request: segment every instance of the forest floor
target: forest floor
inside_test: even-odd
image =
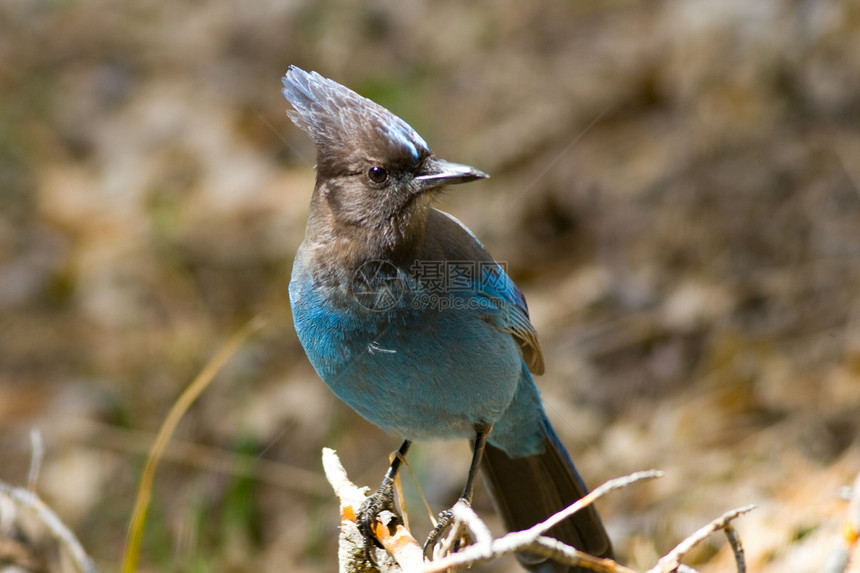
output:
[[[482,168],[493,178],[449,191],[440,204],[469,226],[508,270],[525,294],[546,355],[547,374],[537,379],[549,415],[589,486],[641,469],[661,469],[666,477],[609,496],[599,505],[623,563],[642,571],[692,531],[729,509],[755,503],[757,509],[737,521],[751,572],[817,571],[838,536],[846,508],[838,493],[860,470],[860,36],[860,2],[811,0],[606,2],[284,2],[192,1],[164,3],[9,0],[0,4],[0,481],[26,484],[33,427],[41,431],[46,453],[36,489],[76,533],[104,571],[117,571],[147,449],[172,403],[227,339],[256,315],[267,323],[243,345],[184,419],[157,475],[140,571],[334,571],[338,509],[321,473],[320,449],[334,447],[356,483],[376,486],[398,441],[361,420],[331,394],[309,366],[293,331],[286,288],[313,186],[313,147],[286,117],[279,79],[290,63],[318,71],[385,105],[413,125],[441,157]],[[409,460],[436,511],[455,500],[469,463],[466,443],[416,444]],[[702,573],[733,570],[725,537],[715,536],[686,560]],[[475,507],[498,530],[487,494],[479,494]],[[417,533],[430,529],[418,503],[410,503]],[[483,570],[517,571],[512,559]]]

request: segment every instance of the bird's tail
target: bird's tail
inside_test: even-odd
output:
[[[543,419],[545,451],[541,454],[512,459],[502,450],[491,444],[487,445],[482,460],[482,469],[492,497],[508,531],[522,530],[542,521],[584,496],[588,491],[565,450],[548,421]],[[611,543],[596,510],[590,505],[548,531],[547,535],[592,555],[600,557],[612,557]],[[592,570],[572,568],[533,554],[519,554],[518,558],[523,566],[531,572],[550,573],[587,573]]]

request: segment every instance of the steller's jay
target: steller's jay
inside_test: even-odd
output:
[[[283,93],[293,108],[287,115],[314,140],[317,152],[316,176],[304,241],[296,254],[289,291],[296,330],[311,363],[332,391],[367,420],[405,439],[399,451],[404,455],[413,439],[473,439],[473,460],[461,499],[471,501],[473,477],[480,465],[499,513],[509,531],[523,529],[547,518],[588,492],[547,419],[531,375],[544,373],[542,352],[523,295],[469,229],[453,217],[430,206],[442,187],[488,177],[482,170],[437,159],[419,134],[393,113],[328,78],[291,66],[283,79]],[[552,529],[550,535],[594,556],[612,556],[610,541],[595,510],[589,507]],[[380,510],[393,502],[392,483],[401,461],[396,456],[378,491],[359,509],[359,524],[367,542],[372,544],[370,526]],[[529,571],[570,571],[567,567],[537,555],[523,554],[517,557]],[[445,511],[424,547],[427,554],[451,519]]]

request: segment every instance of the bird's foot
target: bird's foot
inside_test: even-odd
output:
[[[366,498],[360,507],[357,514],[356,519],[359,530],[364,537],[365,547],[365,556],[370,563],[377,564],[373,552],[374,546],[380,546],[373,532],[373,526],[381,512],[388,510],[399,516],[394,499],[393,481],[385,480],[376,492]]]
[[[423,546],[423,555],[426,560],[431,560],[434,555],[434,550],[454,523],[454,512],[450,509],[441,512],[438,517],[436,526],[429,534]],[[457,532],[456,537],[451,547],[451,553],[456,552],[459,548],[465,532]],[[461,504],[471,505],[468,500],[462,498],[456,503]]]

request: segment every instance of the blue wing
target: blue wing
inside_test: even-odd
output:
[[[476,281],[474,292],[487,302],[480,307],[486,311],[485,316],[495,326],[513,336],[521,348],[525,362],[531,372],[538,375],[544,373],[544,359],[536,331],[530,321],[525,297],[500,264],[496,262],[470,230],[454,217],[444,212],[432,209],[428,218],[426,233],[434,238],[424,242],[430,246],[418,253],[420,258],[450,261],[476,261],[479,272],[475,277]]]

